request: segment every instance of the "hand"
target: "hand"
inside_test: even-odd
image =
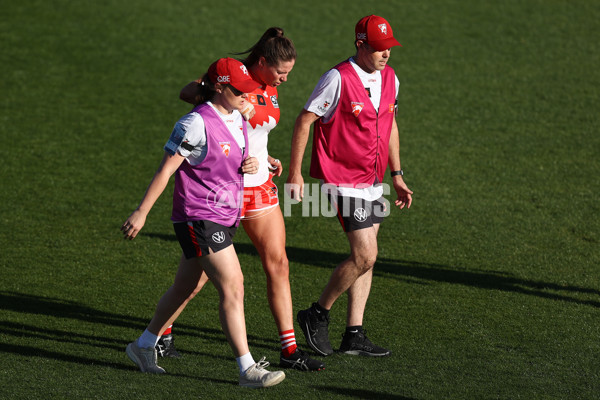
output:
[[[283,170],[283,166],[280,160],[274,158],[268,155],[269,169],[273,171],[273,174],[277,176],[281,176]]]
[[[412,201],[412,196],[413,192],[407,187],[403,180],[402,176],[395,176],[393,179],[393,185],[398,197],[395,201],[395,205],[402,209],[405,207],[410,208]]]
[[[245,120],[248,121],[256,114],[256,111],[253,105],[253,104],[249,102],[245,104],[243,109],[239,110]]]
[[[242,172],[246,174],[255,174],[258,172],[258,168],[259,164],[257,158],[255,157],[248,157],[243,161],[242,166]]]
[[[125,222],[120,229],[124,235],[124,239],[133,240],[137,235],[145,224],[146,218],[146,214],[145,214],[139,210],[135,210],[129,217]]]
[[[287,180],[285,185],[285,189],[288,193],[291,199],[298,201],[302,201],[304,189],[304,182],[303,178],[301,174],[290,174]]]

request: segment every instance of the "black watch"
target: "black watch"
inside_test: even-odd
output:
[[[392,170],[390,174],[391,176],[392,177],[393,177],[397,175],[403,176],[404,174],[403,170],[401,169],[399,170],[393,171]]]

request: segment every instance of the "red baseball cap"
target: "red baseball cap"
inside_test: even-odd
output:
[[[363,40],[377,51],[383,51],[395,46],[401,46],[401,44],[394,38],[392,29],[388,22],[383,18],[375,15],[371,15],[364,17],[356,24],[355,31],[355,40]]]
[[[249,74],[245,65],[241,62],[232,58],[221,58],[213,63],[208,70],[208,77],[212,83],[230,84],[237,90],[245,93],[249,93],[261,86],[261,84],[253,80]]]

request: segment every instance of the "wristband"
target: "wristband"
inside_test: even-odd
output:
[[[394,171],[393,172],[392,170],[390,174],[392,178],[393,177],[398,175],[403,176],[404,174],[404,173],[402,169]]]

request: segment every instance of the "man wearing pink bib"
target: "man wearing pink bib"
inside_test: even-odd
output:
[[[301,166],[311,127],[314,123],[314,128],[310,176],[320,180],[322,189],[327,195],[349,240],[352,255],[337,266],[318,300],[309,308],[298,313],[297,319],[309,345],[316,352],[325,356],[333,353],[328,335],[329,311],[342,293],[348,292],[348,303],[346,328],[339,351],[350,355],[385,356],[392,354],[389,350],[373,344],[366,336],[362,326],[365,307],[370,291],[374,264],[377,256],[377,235],[381,222],[389,212],[388,203],[384,198],[382,184],[386,167],[390,167],[393,184],[397,197],[394,204],[401,209],[411,207],[413,192],[404,184],[399,153],[399,139],[395,116],[399,82],[393,69],[387,65],[392,47],[401,45],[393,36],[392,29],[384,18],[370,14],[359,21],[355,29],[356,55],[332,68],[322,76],[304,108],[297,118],[294,129],[289,174],[286,185],[292,198],[302,200],[304,182],[301,172]]]

